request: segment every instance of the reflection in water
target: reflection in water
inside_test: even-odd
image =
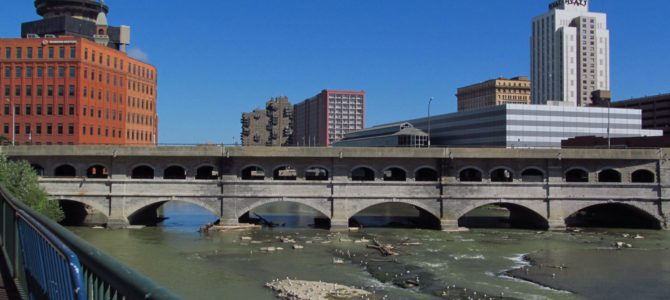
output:
[[[439,295],[448,290],[446,299],[463,299],[463,289],[483,295],[519,299],[577,299],[586,298],[609,299],[661,299],[667,296],[667,288],[670,284],[670,266],[667,262],[670,252],[670,235],[667,231],[595,230],[578,233],[558,232],[543,232],[503,229],[481,229],[458,233],[447,233],[434,230],[402,229],[368,229],[355,233],[331,233],[326,230],[283,228],[203,234],[196,233],[199,226],[215,220],[216,216],[196,206],[171,201],[164,208],[164,215],[169,218],[158,227],[135,230],[114,230],[71,228],[75,233],[181,295],[186,299],[275,299],[274,295],[262,285],[272,279],[289,277],[307,280],[320,280],[366,288],[387,299],[442,299]],[[382,257],[375,250],[367,249],[363,238],[396,245],[401,255],[389,259]],[[508,277],[505,271],[528,264],[519,258],[526,254],[538,265],[512,274],[536,282],[540,285]],[[419,277],[420,286],[408,289],[399,286],[399,278],[410,278]],[[305,247],[300,250],[292,250],[290,245],[277,240],[286,235]],[[633,245],[632,249],[614,250],[610,245],[622,240]],[[260,248],[269,246],[282,247],[286,250],[271,253],[261,252]],[[286,213],[260,209],[260,213],[267,215]],[[345,264],[333,264],[333,257],[342,257]],[[640,233],[645,239],[634,239]],[[413,243],[402,245],[405,240]]]

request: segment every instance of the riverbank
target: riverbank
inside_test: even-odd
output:
[[[337,284],[313,281],[293,280],[287,278],[287,279],[268,282],[265,286],[276,292],[280,298],[291,300],[304,300],[349,299],[360,299],[372,294],[367,291]]]

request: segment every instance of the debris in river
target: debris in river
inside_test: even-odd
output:
[[[358,299],[370,296],[370,292],[364,290],[337,284],[311,281],[294,280],[288,279],[282,280],[274,280],[264,285],[278,293],[278,297],[285,299],[296,300],[327,299],[351,299],[356,298]]]
[[[378,241],[375,239],[373,239],[373,245],[367,245],[367,248],[377,249],[384,256],[394,256],[399,255],[399,253],[395,251],[395,247],[389,244],[383,244]]]

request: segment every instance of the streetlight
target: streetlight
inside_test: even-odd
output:
[[[428,107],[428,148],[430,148],[431,144],[431,115],[430,111],[432,100],[433,102],[433,97],[431,97],[429,98]]]
[[[15,121],[16,112],[13,103],[10,98],[5,98],[5,101],[10,103],[10,112],[12,115],[12,125],[11,129],[12,133],[12,146],[16,145],[15,144],[16,134],[16,119]]]

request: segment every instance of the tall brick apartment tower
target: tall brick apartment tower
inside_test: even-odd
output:
[[[126,26],[114,27],[108,25],[106,15],[110,9],[103,3],[93,0],[35,0],[36,11],[44,19],[22,24],[22,37],[0,39],[0,94],[3,108],[0,112],[1,136],[17,144],[91,144],[146,145],[156,144],[158,136],[157,95],[157,74],[156,67],[130,57],[124,51],[130,40],[130,28]]]

